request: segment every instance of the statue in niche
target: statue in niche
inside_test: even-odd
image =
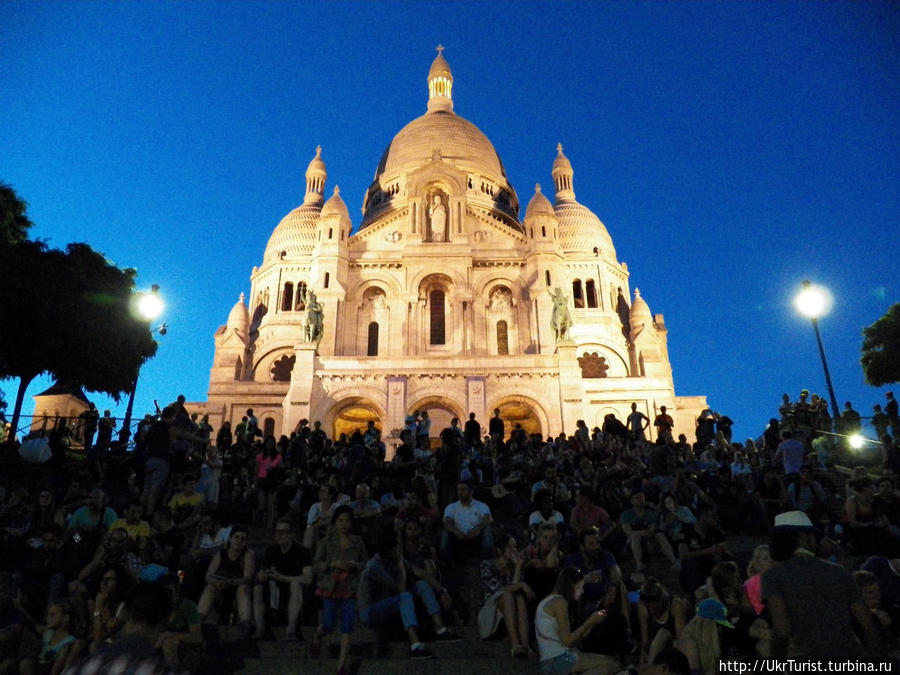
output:
[[[443,242],[447,240],[446,232],[447,216],[446,209],[440,194],[435,194],[432,199],[432,203],[429,208],[430,230],[430,241],[435,242]]]
[[[500,311],[508,309],[512,306],[512,294],[506,287],[495,287],[490,294],[489,309],[497,311]]]
[[[372,309],[376,311],[385,309],[386,307],[385,294],[379,291],[375,291],[367,299],[368,304],[370,305]]]
[[[324,333],[324,309],[323,305],[312,291],[308,291],[306,304],[308,308],[304,329],[305,337],[307,343],[315,343],[317,350]]]
[[[572,325],[572,321],[568,306],[568,297],[559,286],[551,294],[553,301],[553,308],[551,316],[551,326],[554,332],[557,343],[570,339],[569,334],[569,330]]]

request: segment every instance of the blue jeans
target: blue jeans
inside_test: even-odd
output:
[[[355,625],[356,605],[356,598],[345,599],[323,598],[323,613],[322,630],[323,634],[327,634],[333,630],[337,622],[337,613],[339,608],[341,613],[340,631],[343,635],[352,633]]]
[[[383,623],[399,611],[404,629],[418,626],[413,595],[410,591],[405,591],[400,594],[377,602],[367,607],[361,614],[361,618],[367,625],[371,626]],[[412,589],[423,603],[429,616],[437,614],[440,610],[440,606],[432,588],[425,580],[419,580]]]

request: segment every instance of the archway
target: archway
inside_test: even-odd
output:
[[[360,397],[355,397],[340,402],[334,412],[332,420],[332,438],[338,439],[341,433],[345,433],[349,436],[357,430],[364,434],[368,421],[373,421],[376,427],[380,429],[383,436],[385,432],[382,421],[383,413],[375,403],[368,399]]]
[[[431,420],[430,435],[430,441],[433,448],[438,446],[441,431],[450,426],[453,416],[460,419],[460,429],[467,418],[463,413],[461,407],[454,401],[445,397],[437,396],[428,396],[418,400],[407,408],[407,416],[417,411],[427,411]]]
[[[521,424],[527,435],[537,434],[545,436],[544,428],[547,424],[547,419],[543,411],[537,403],[526,397],[519,395],[512,395],[498,399],[489,408],[489,417],[493,417],[493,410],[500,408],[500,416],[504,423],[505,439],[509,439],[511,433],[517,424]],[[483,424],[485,431],[487,425]]]

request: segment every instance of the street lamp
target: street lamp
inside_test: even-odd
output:
[[[141,293],[136,297],[135,308],[138,315],[150,324],[160,316],[164,308],[164,304],[158,293],[159,288],[158,284],[153,284],[149,293]],[[119,440],[123,447],[127,446],[131,433],[130,428],[137,383],[140,367],[139,365],[131,389],[122,428],[119,433]],[[164,322],[150,329],[151,334],[157,332],[161,335],[166,335],[168,325]]]
[[[840,411],[835,394],[818,325],[818,318],[825,315],[830,311],[832,303],[831,293],[824,287],[812,284],[805,279],[802,283],[802,289],[794,299],[795,308],[802,314],[811,320],[814,329],[825,377],[826,382],[835,421],[840,418]]]

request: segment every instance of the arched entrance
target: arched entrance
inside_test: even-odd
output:
[[[409,415],[417,411],[427,411],[431,420],[430,437],[432,447],[438,447],[441,430],[450,426],[453,417],[459,418],[461,428],[467,418],[462,414],[462,409],[455,401],[439,396],[430,396],[418,400],[414,404],[409,406],[406,414]]]
[[[516,424],[521,424],[527,435],[536,434],[544,435],[545,417],[543,412],[535,402],[525,397],[513,395],[501,398],[489,407],[489,417],[493,417],[494,409],[500,408],[500,417],[504,420],[505,432],[505,439],[508,439]],[[487,433],[487,423],[483,423],[482,426],[485,433]]]
[[[373,421],[384,436],[383,420],[383,413],[375,403],[368,399],[360,397],[355,397],[340,402],[335,410],[332,422],[332,438],[337,439],[343,433],[349,435],[358,430],[364,434],[368,421]]]

